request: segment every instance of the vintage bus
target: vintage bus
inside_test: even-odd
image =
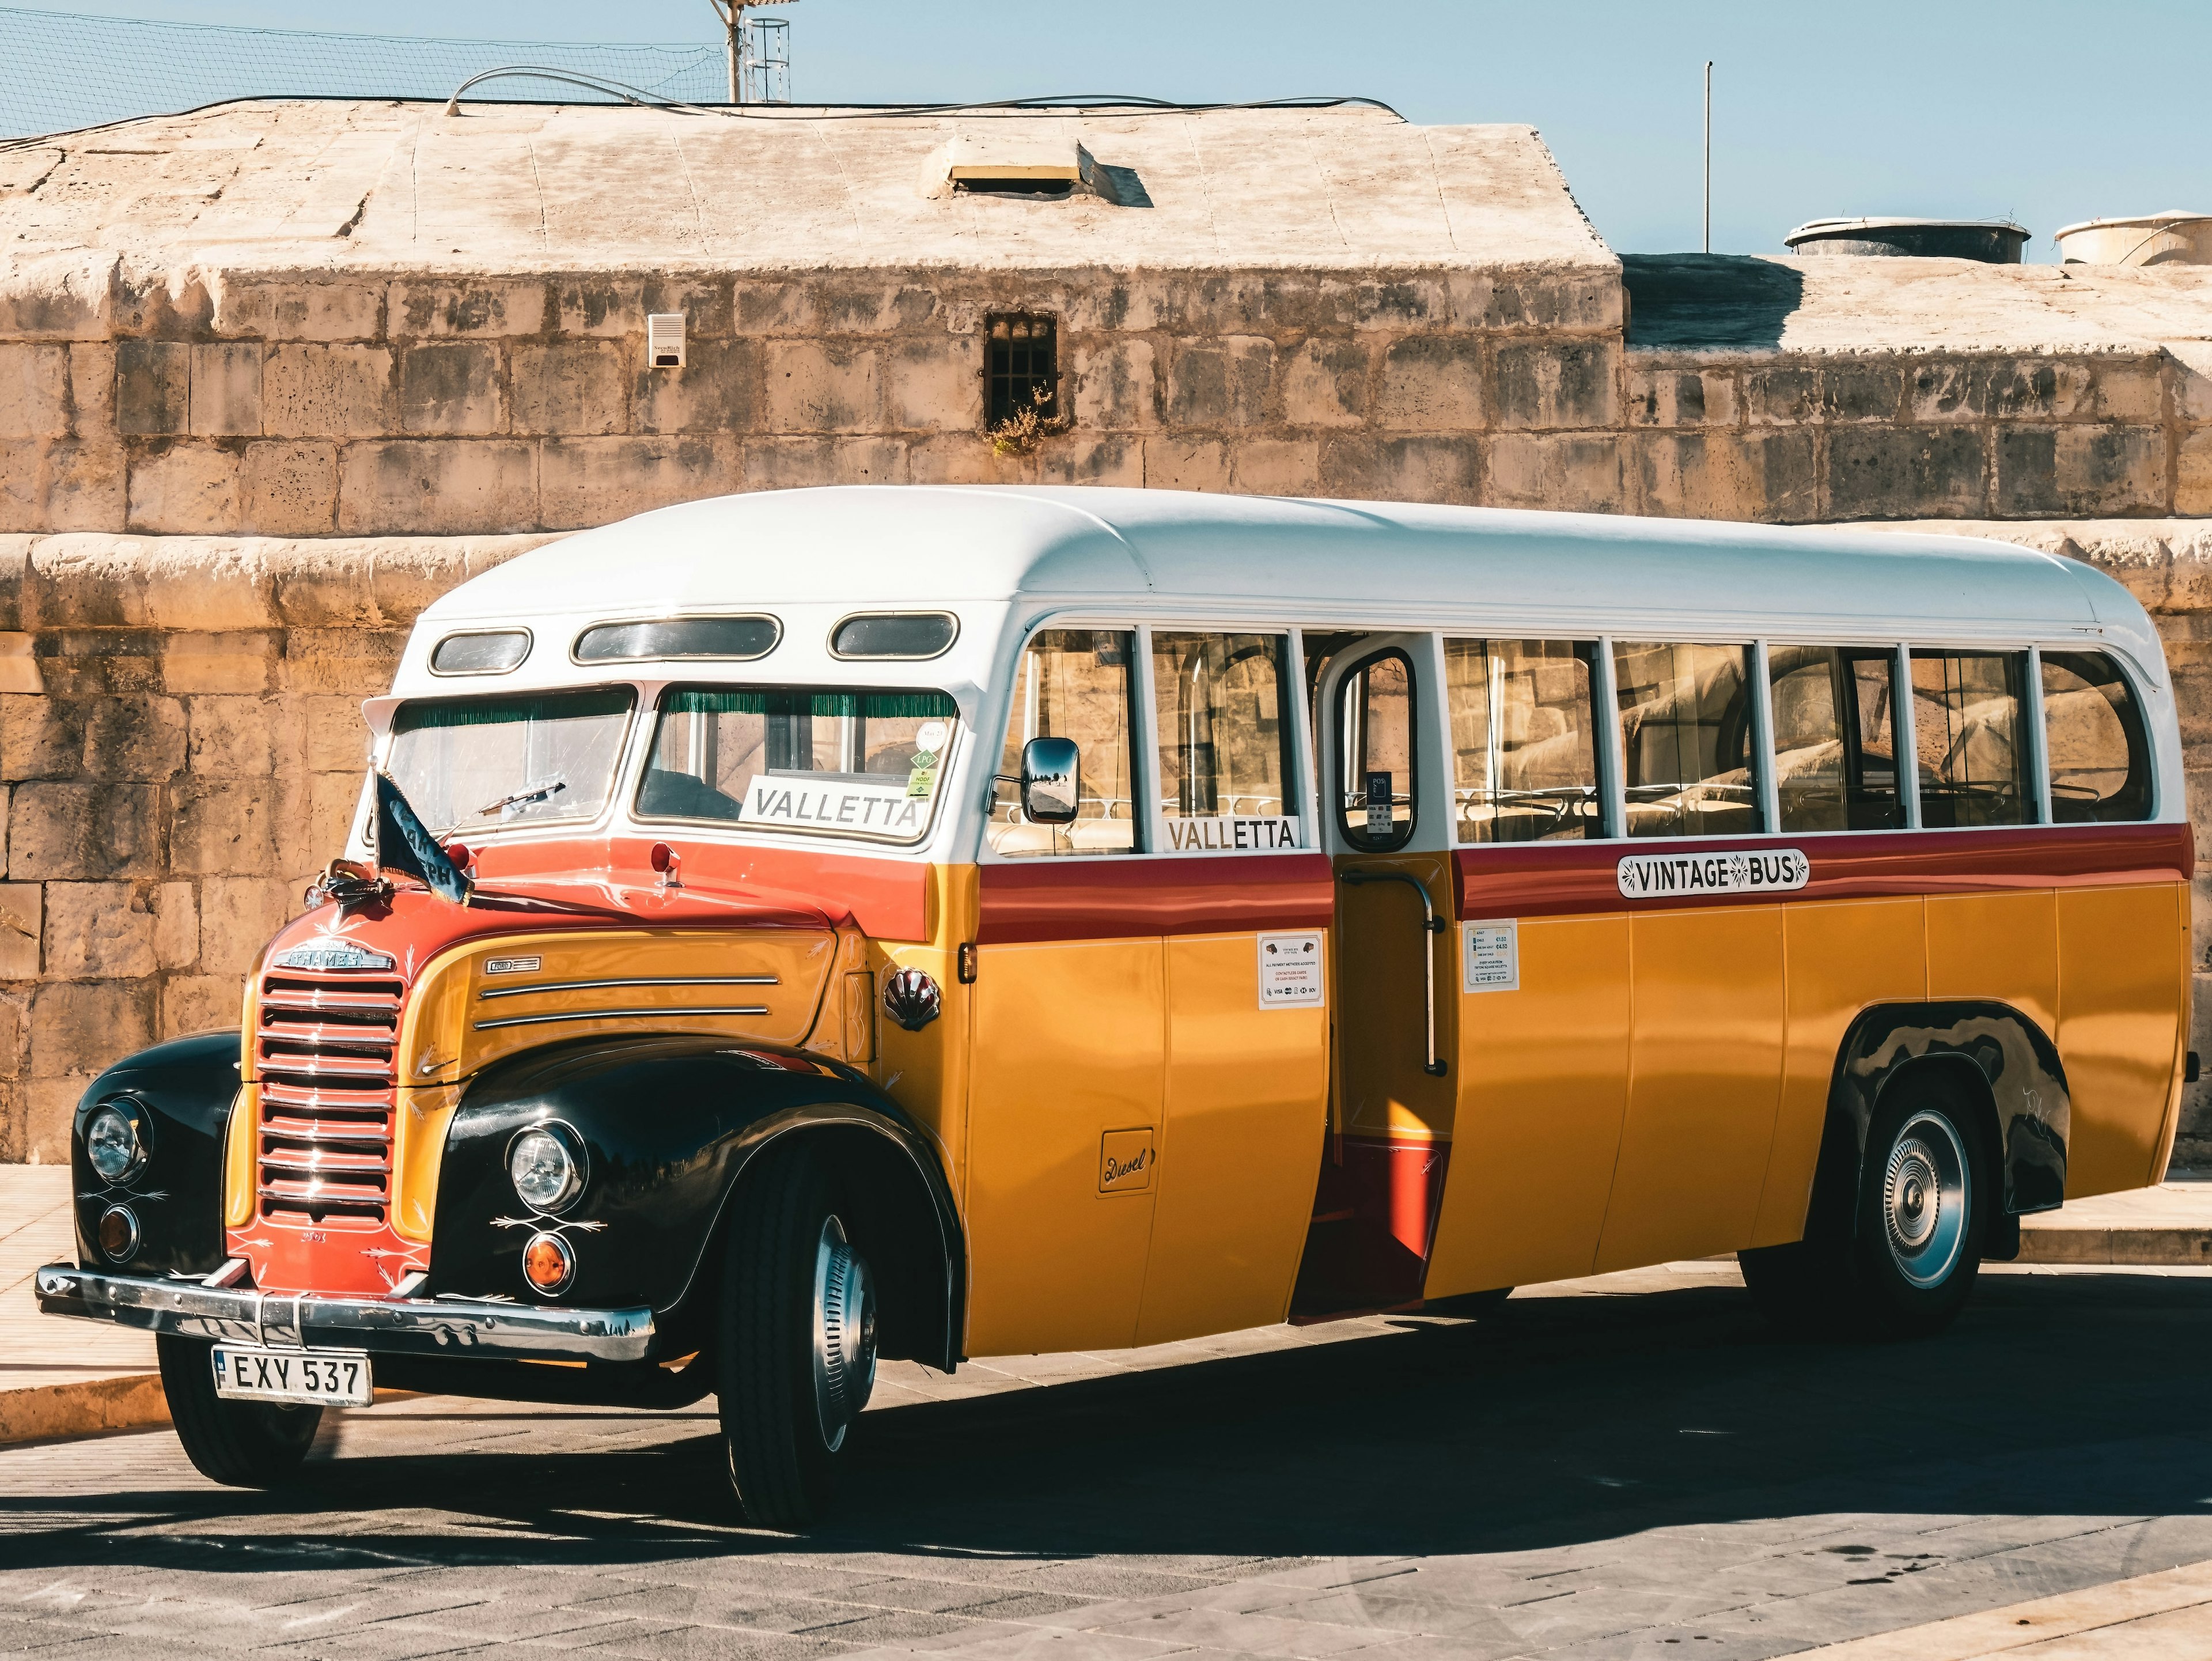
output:
[[[823,1506],[881,1355],[951,1369],[969,1354],[1109,1348],[1386,1309],[1482,1310],[1514,1287],[1733,1251],[1759,1305],[1787,1323],[1881,1336],[1931,1333],[1955,1311],[1984,1259],[2017,1255],[2021,1215],[2161,1177],[2186,1076],[2191,853],[2173,691],[2155,630],[2122,587],[2067,559],[1959,538],[1106,490],[838,488],[699,501],[560,540],[473,578],[424,611],[387,696],[366,705],[371,762],[352,838],[252,974],[239,1033],[183,1037],[119,1062],[86,1093],[75,1121],[80,1259],[37,1277],[46,1310],[153,1328],[179,1436],[203,1472],[234,1484],[286,1477],[329,1406],[392,1387],[493,1398],[665,1407],[717,1395],[736,1494],[760,1524],[798,1526]]]

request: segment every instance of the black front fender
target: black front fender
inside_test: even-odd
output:
[[[900,1238],[902,1257],[927,1250],[933,1312],[919,1358],[943,1366],[957,1358],[966,1261],[958,1214],[928,1135],[862,1074],[800,1052],[704,1036],[592,1037],[548,1047],[491,1068],[470,1084],[447,1132],[428,1293],[540,1301],[520,1269],[524,1245],[541,1228],[560,1233],[575,1252],[577,1273],[559,1303],[596,1307],[650,1306],[672,1334],[697,1333],[707,1316],[696,1294],[718,1266],[707,1257],[748,1164],[783,1136],[803,1133],[823,1137],[833,1180],[880,1152],[908,1177],[928,1239]],[[507,1173],[507,1150],[523,1129],[553,1120],[567,1124],[583,1145],[590,1168],[580,1196],[556,1217],[537,1213],[519,1199]],[[919,1262],[878,1267],[915,1273]]]
[[[234,1029],[177,1038],[136,1053],[100,1074],[81,1098],[72,1124],[71,1156],[79,1265],[91,1269],[124,1269],[135,1274],[208,1275],[224,1262],[222,1147],[230,1113],[240,1092],[240,1034]],[[94,1171],[85,1153],[86,1121],[101,1104],[126,1099],[138,1115],[148,1153],[143,1167],[119,1183],[109,1184]],[[138,1222],[137,1249],[124,1259],[110,1259],[97,1246],[99,1220],[112,1205],[126,1206]]]

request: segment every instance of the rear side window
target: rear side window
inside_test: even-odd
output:
[[[1760,825],[1752,764],[1749,648],[1741,645],[1615,642],[1614,667],[1624,758],[1626,830],[1630,837],[1699,837],[1757,832]]]
[[[1603,835],[1598,782],[1593,696],[1595,642],[1454,639],[1446,642],[1446,675],[1452,732],[1455,837],[1462,844],[1595,838]]]
[[[2045,653],[2041,659],[2041,679],[2053,821],[2059,824],[2125,822],[2148,819],[2153,808],[2152,768],[2149,747],[2139,704],[2116,662],[2102,653]]]
[[[1910,657],[1922,825],[1929,829],[2023,824],[2032,818],[2021,732],[2025,653],[1913,650]]]
[[[1894,733],[1894,652],[1886,648],[1777,645],[1770,648],[1776,782],[1782,832],[1863,830],[1901,828],[1905,822],[1896,771]]]

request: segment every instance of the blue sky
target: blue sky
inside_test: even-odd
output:
[[[1860,0],[1848,6],[1780,0],[1614,1],[1369,0],[1360,7],[1286,0],[1139,0],[1076,5],[1028,0],[805,0],[791,7],[797,93],[803,100],[902,101],[1070,92],[1134,92],[1170,98],[1241,99],[1315,93],[1359,93],[1383,99],[1421,123],[1523,121],[1540,129],[1600,233],[1622,252],[1663,252],[1698,246],[1702,64],[1715,58],[1713,246],[1725,252],[1780,252],[1783,233],[1806,218],[1856,213],[2014,217],[2035,234],[2027,258],[2051,259],[2050,232],[2076,219],[2179,208],[2212,210],[2212,103],[2201,91],[2212,47],[2212,4],[2160,0]],[[45,0],[40,9],[278,27],[526,40],[709,41],[719,38],[708,0],[384,0],[374,9],[319,0]],[[233,90],[210,80],[207,99]]]

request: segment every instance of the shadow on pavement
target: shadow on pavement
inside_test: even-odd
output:
[[[1951,1334],[1925,1343],[1870,1347],[1792,1343],[1771,1335],[1736,1287],[1697,1287],[1629,1297],[1525,1297],[1477,1323],[1403,1325],[1376,1337],[873,1414],[836,1519],[805,1540],[742,1531],[725,1490],[711,1420],[663,1418],[671,1439],[642,1451],[544,1451],[529,1433],[460,1455],[350,1457],[312,1467],[310,1486],[283,1496],[188,1491],[0,1500],[0,1527],[63,1509],[75,1525],[15,1536],[9,1548],[21,1567],[172,1563],[194,1542],[193,1520],[247,1519],[336,1568],[349,1560],[598,1565],[778,1551],[1258,1556],[1481,1553],[1534,1549],[1688,1524],[1852,1512],[2080,1516],[2202,1515],[2212,1501],[2212,1446],[2190,1405],[2195,1382],[2212,1372],[2212,1279],[2089,1275],[1991,1279]],[[474,1519],[466,1530],[422,1515],[444,1508]],[[149,1514],[163,1534],[110,1531]],[[556,1440],[563,1415],[526,1419]],[[251,1568],[252,1554],[225,1553],[228,1569]]]

